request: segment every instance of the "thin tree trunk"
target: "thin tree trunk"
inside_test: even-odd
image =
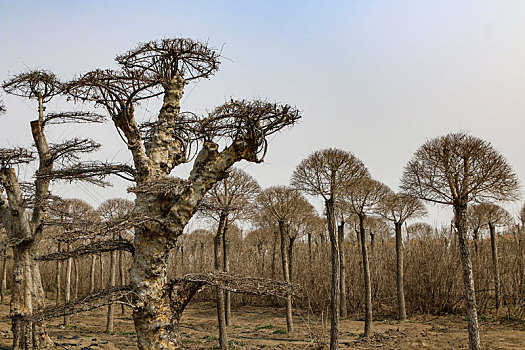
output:
[[[226,324],[225,307],[224,292],[225,291],[216,286],[217,300],[217,311],[219,334],[219,345],[222,350],[228,350],[228,340]],[[215,270],[220,270],[219,252],[221,243],[221,239],[224,232],[224,223],[227,215],[221,214],[220,216],[218,228],[216,236],[214,238],[214,266]]]
[[[372,320],[372,293],[371,288],[370,269],[369,265],[367,248],[366,243],[366,236],[364,224],[364,215],[359,215],[360,229],[361,246],[362,258],[363,270],[365,293],[365,319],[364,336],[366,337],[370,336],[371,332]]]
[[[288,250],[288,267],[290,283],[293,281],[293,248],[295,241],[295,237],[289,239]]]
[[[290,279],[288,257],[288,253],[286,241],[287,241],[287,237],[285,225],[284,221],[280,219],[279,223],[280,243],[282,263],[283,277],[284,281],[290,284]],[[292,304],[291,296],[292,295],[288,294],[286,300],[286,313],[287,333],[289,334],[293,332]]]
[[[335,230],[335,226],[334,205],[333,200],[331,198],[325,201],[326,208],[327,224],[330,242],[331,244],[331,278],[331,317],[330,340],[330,350],[335,350],[339,348],[339,310],[340,304],[339,300],[340,296],[339,283],[340,285],[340,279],[339,275],[340,271],[340,260],[339,256],[340,252],[337,236]]]
[[[495,293],[496,306],[496,310],[499,311],[501,301],[500,300],[500,282],[498,264],[498,256],[497,241],[494,224],[489,222],[489,226],[491,241],[491,246],[493,274]]]
[[[406,320],[406,310],[404,292],[404,276],[403,255],[402,228],[402,222],[395,222],[396,252],[396,261],[397,265],[396,276],[397,294],[398,304],[398,318],[401,322]]]
[[[110,254],[109,277],[109,288],[112,288],[116,286],[116,268],[117,262],[116,264],[117,252],[113,250]],[[114,324],[115,304],[113,303],[109,303],[107,311],[107,315],[106,332],[110,333],[114,331]]]
[[[5,298],[5,294],[7,287],[7,247],[3,247],[5,248],[2,251],[2,269],[0,285],[0,302],[4,304]]]
[[[228,220],[228,216],[226,216],[224,220],[224,225],[222,234],[223,254],[223,271],[227,273],[229,272],[229,241],[227,235],[229,223]],[[225,318],[227,327],[231,324],[231,296],[229,291],[224,291]]]
[[[274,238],[272,244],[272,253],[271,272],[271,278],[274,279],[275,279],[276,261],[276,254],[277,246],[278,232],[276,233],[274,233]]]
[[[467,313],[469,341],[469,350],[480,350],[480,341],[476,303],[474,281],[472,267],[467,236],[466,220],[467,206],[466,204],[459,204],[454,206],[454,220],[457,231],[460,249],[462,265],[463,269],[464,289]]]
[[[124,286],[126,285],[125,272],[124,257],[125,259],[124,252],[120,250],[118,254],[119,268],[120,282],[120,286]],[[121,304],[121,314],[124,314],[125,312],[124,304]],[[123,239],[122,238],[121,234],[119,232],[119,240]]]
[[[71,282],[72,258],[68,258],[66,262],[66,269],[65,284],[64,299],[64,303],[68,303],[70,301],[71,297]],[[64,315],[63,320],[63,324],[67,326],[69,319],[68,315]],[[67,252],[69,252],[71,248],[69,242],[67,245]]]
[[[309,231],[307,235],[308,243],[308,255],[310,266],[311,266],[313,260],[312,245],[312,235]]]
[[[73,259],[74,275],[75,275],[74,286],[74,297],[75,299],[78,298],[79,279],[79,274],[78,261],[77,259]]]
[[[340,252],[339,256],[340,264],[340,314],[341,317],[345,318],[348,316],[346,303],[347,299],[346,292],[346,278],[345,269],[344,246],[344,221],[342,220],[340,224],[337,228],[338,234],[338,243]]]
[[[90,277],[90,293],[93,293],[95,290],[95,270],[96,256],[94,253],[92,256],[91,254],[91,258]]]
[[[104,268],[103,255],[102,253],[99,253],[99,268],[100,288],[101,290],[104,289],[104,283],[103,272]]]
[[[61,278],[62,263],[59,259],[56,262],[56,280],[55,278],[56,284],[56,304],[57,306],[61,303],[62,299],[62,288],[61,283],[62,285]],[[57,251],[60,252],[61,250],[61,244],[59,241],[57,244]]]

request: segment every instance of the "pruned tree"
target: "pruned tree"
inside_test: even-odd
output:
[[[486,141],[464,133],[453,133],[427,141],[419,148],[405,167],[401,181],[401,188],[410,195],[430,202],[447,205],[452,205],[454,209],[454,224],[459,240],[463,273],[468,324],[469,346],[471,350],[480,350],[480,342],[473,274],[467,235],[467,212],[469,203],[512,200],[518,197],[519,184],[516,176],[506,159],[502,156]]]
[[[339,342],[340,272],[340,250],[335,225],[335,203],[348,188],[361,178],[368,176],[368,171],[360,160],[350,153],[337,149],[331,148],[314,152],[301,162],[294,171],[291,182],[294,187],[303,192],[313,196],[321,196],[325,203],[328,233],[331,245],[331,264],[332,268],[331,291],[331,317],[330,350],[338,349]]]
[[[135,297],[134,318],[139,349],[163,348],[172,350],[180,345],[177,324],[182,307],[193,294],[182,285],[177,293],[170,293],[171,288],[167,278],[168,255],[187,223],[192,218],[205,194],[219,181],[225,177],[229,168],[239,161],[262,162],[267,149],[267,137],[296,122],[300,117],[299,112],[290,106],[262,101],[231,100],[202,117],[180,111],[180,104],[186,84],[202,78],[208,78],[218,70],[220,54],[203,43],[189,39],[163,39],[141,44],[116,58],[121,70],[95,70],[85,74],[68,85],[68,91],[72,96],[85,101],[92,101],[106,109],[133,158],[136,185],[131,190],[136,196],[135,214],[149,219],[136,226],[134,242],[135,252],[130,274]],[[158,115],[142,125],[136,120],[135,109],[140,102],[154,96],[162,96],[163,102]],[[188,179],[170,177],[171,170],[189,161],[191,150],[199,147]],[[219,144],[226,146],[220,149]]]
[[[498,263],[498,252],[497,241],[496,226],[505,225],[509,225],[512,221],[510,213],[503,208],[495,204],[489,203],[482,203],[477,205],[472,206],[472,212],[476,214],[476,218],[480,219],[482,224],[488,226],[490,234],[493,279],[496,305],[496,310],[499,311],[501,300],[500,281]]]
[[[366,244],[365,219],[368,215],[375,213],[379,204],[392,192],[388,187],[380,182],[369,177],[363,177],[347,188],[347,192],[343,194],[343,199],[346,204],[359,218],[359,225],[361,248],[365,293],[365,317],[364,336],[367,337],[371,334],[372,318],[372,290],[370,278],[370,271],[367,246]]]
[[[75,139],[56,144],[48,143],[45,132],[48,125],[75,122],[99,122],[104,119],[100,116],[92,113],[74,112],[45,114],[45,104],[63,91],[63,85],[54,74],[46,71],[34,70],[19,74],[4,82],[2,86],[7,93],[36,100],[38,104],[38,118],[30,123],[36,151],[23,148],[0,149],[0,216],[5,227],[14,253],[14,262],[13,275],[15,283],[13,288],[10,315],[12,321],[13,341],[13,349],[24,349],[43,348],[51,345],[42,322],[30,320],[33,312],[45,305],[38,264],[34,259],[35,249],[42,237],[49,200],[49,184],[52,179],[61,179],[60,173],[70,174],[69,181],[79,178],[92,179],[86,172],[86,167],[91,164],[79,162],[81,153],[88,153],[97,149],[100,145],[88,139]],[[34,184],[25,187],[15,171],[19,166],[29,163],[35,159],[39,161]],[[58,170],[54,165],[61,165]],[[104,176],[100,172],[95,175]]]
[[[255,179],[244,171],[236,168],[232,168],[224,179],[216,183],[206,195],[201,203],[201,212],[214,218],[218,223],[217,233],[214,239],[214,266],[215,270],[220,270],[219,255],[219,249],[222,241],[222,272],[229,272],[229,265],[228,252],[229,244],[227,234],[229,226],[239,219],[246,217],[247,214],[252,213],[256,197],[260,191],[260,187]],[[228,344],[226,326],[230,324],[231,317],[230,294],[217,287],[217,311],[219,327],[219,342],[222,349],[228,349]]]
[[[298,225],[305,215],[311,214],[313,208],[297,189],[285,186],[273,186],[262,191],[258,200],[261,211],[266,211],[277,225],[279,231],[283,277],[285,282],[291,283],[291,262],[293,251],[293,243],[297,237],[297,229],[291,226]],[[287,295],[286,313],[287,333],[293,333],[292,301],[292,295]]]
[[[396,279],[398,310],[398,319],[402,321],[406,320],[406,311],[404,289],[403,248],[402,233],[402,226],[405,221],[410,218],[418,218],[426,215],[426,209],[421,201],[417,198],[408,196],[402,193],[391,193],[384,198],[379,204],[378,213],[386,219],[394,223],[396,246]]]
[[[113,198],[105,201],[97,208],[97,212],[104,221],[109,223],[125,219],[132,215],[134,204],[132,201],[120,198]],[[124,250],[114,250],[110,252],[109,275],[109,279],[108,284],[109,288],[115,288],[117,285],[117,256],[118,260],[120,279],[120,286],[125,286],[125,268],[123,258]],[[111,302],[108,306],[107,315],[106,332],[114,332],[114,322],[115,304]],[[112,240],[122,240],[124,235],[126,235],[126,230],[120,230],[112,232]],[[92,293],[94,288],[94,269],[95,255],[92,255],[91,280],[91,287]],[[124,314],[124,304],[121,304],[122,312]]]

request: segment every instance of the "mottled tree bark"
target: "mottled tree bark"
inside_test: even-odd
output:
[[[116,286],[116,282],[117,252],[113,250],[110,254],[109,275],[108,288],[112,288]],[[107,313],[106,332],[114,332],[114,326],[115,304],[111,302],[108,306]]]
[[[495,292],[496,310],[499,311],[501,301],[500,292],[500,282],[498,264],[497,236],[495,232],[495,228],[493,223],[489,222],[489,226],[491,242],[492,267],[493,269],[493,279]]]
[[[224,295],[224,291],[218,287],[216,287],[217,300],[216,304],[217,308],[217,313],[219,333],[219,345],[222,350],[228,350],[228,339],[226,325],[225,304]],[[224,234],[224,224],[226,219],[226,215],[221,212],[217,233],[214,238],[214,267],[216,271],[220,269],[219,253],[221,242],[222,235]],[[222,239],[223,245],[225,241]]]
[[[464,292],[466,303],[468,325],[469,343],[469,350],[480,350],[480,340],[479,333],[477,312],[474,283],[472,267],[468,242],[466,221],[467,205],[463,203],[456,203],[454,206],[454,220],[457,231],[460,249],[460,253],[463,270]]]
[[[99,253],[99,270],[100,288],[101,290],[104,289],[104,277],[103,279],[104,273],[104,267],[103,254],[101,253]]]
[[[95,274],[96,260],[96,256],[94,253],[91,257],[90,274],[90,293],[93,293],[95,290]]]
[[[62,264],[61,260],[57,260],[56,263],[56,274],[55,278],[56,286],[56,304],[57,306],[61,303],[62,299],[62,281],[61,276]],[[61,252],[61,244],[59,241],[57,244],[57,252]]]
[[[406,310],[404,292],[404,277],[403,254],[402,229],[402,223],[398,222],[395,222],[396,253],[396,283],[397,289],[398,311],[398,318],[401,322],[406,320]]]
[[[340,252],[337,235],[335,231],[335,222],[334,203],[331,198],[325,201],[328,232],[331,245],[331,278],[331,317],[330,340],[330,350],[335,350],[339,348],[339,308],[340,304],[339,300],[340,296],[340,291],[339,287],[340,279],[340,260],[339,256]]]
[[[224,220],[224,225],[222,233],[223,261],[222,259],[223,265],[223,272],[229,272],[229,240],[227,236],[228,228],[229,225],[228,220],[228,216],[226,216]],[[226,324],[228,327],[231,323],[231,297],[230,292],[224,290],[224,302],[225,318]]]
[[[126,285],[126,281],[125,274],[126,273],[124,260],[125,256],[123,251],[119,251],[118,256],[119,266],[120,286],[124,286]],[[121,304],[121,314],[124,314],[125,312],[124,304]],[[119,240],[121,240],[122,236],[119,232]]]
[[[68,303],[70,301],[71,297],[71,282],[72,258],[68,258],[66,262],[65,282],[64,299],[64,303]],[[68,315],[64,315],[63,320],[63,325],[67,325],[69,320],[69,316]],[[67,245],[67,251],[69,252],[71,247],[69,242]]]
[[[5,294],[7,287],[7,247],[6,247],[1,251],[2,261],[1,265],[2,271],[0,277],[0,302],[4,304],[5,298]]]
[[[290,279],[288,258],[287,241],[287,235],[284,221],[280,219],[279,223],[280,243],[282,264],[283,278],[285,282],[290,283]],[[287,295],[286,302],[286,315],[287,333],[289,334],[293,332],[292,302],[292,298],[291,295]]]
[[[366,236],[364,224],[364,215],[359,215],[361,248],[362,258],[363,270],[365,293],[365,319],[364,336],[366,337],[370,336],[371,332],[372,320],[372,293],[371,286],[370,271],[367,248],[366,243]]]
[[[345,269],[344,246],[344,221],[341,221],[340,226],[339,224],[337,228],[338,234],[338,241],[340,252],[339,256],[340,264],[340,316],[344,318],[348,316],[347,310],[346,299],[347,299],[346,292],[346,278]]]

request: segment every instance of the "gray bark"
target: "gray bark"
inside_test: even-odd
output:
[[[65,282],[64,299],[64,303],[68,303],[70,301],[71,297],[71,278],[72,262],[72,258],[68,258],[66,262],[66,269]],[[68,315],[64,315],[63,320],[63,324],[67,326],[69,319]],[[67,251],[70,251],[70,245],[68,242],[67,247]]]
[[[366,243],[366,236],[364,224],[364,215],[359,215],[360,229],[360,235],[362,259],[365,293],[365,319],[364,336],[366,337],[370,336],[371,332],[372,320],[372,293],[371,286],[370,271],[367,248]]]
[[[346,299],[347,299],[346,292],[346,276],[345,269],[344,246],[344,221],[341,221],[340,225],[337,227],[338,235],[338,241],[340,252],[339,256],[340,264],[340,316],[344,318],[348,316],[347,310]]]
[[[116,264],[117,252],[113,250],[110,254],[109,277],[109,288],[112,288],[116,286],[116,268],[117,262]],[[110,332],[110,333],[114,331],[114,324],[115,304],[111,302],[108,306],[107,313],[106,332]]]
[[[223,265],[223,272],[229,272],[229,240],[227,236],[228,228],[229,224],[227,215],[224,220],[224,225],[222,233],[223,261],[222,259]],[[226,324],[228,327],[231,323],[231,295],[229,291],[224,291],[224,300],[225,316]]]
[[[492,267],[493,271],[493,277],[495,293],[496,310],[499,311],[501,301],[500,292],[500,281],[498,265],[498,255],[497,242],[497,238],[494,225],[491,223],[489,223],[490,236],[491,240]]]
[[[332,199],[329,199],[325,201],[329,237],[331,245],[331,303],[330,301],[331,309],[330,347],[330,350],[335,350],[339,348],[339,311],[340,301],[339,303],[340,293],[339,285],[340,283],[340,260],[339,256],[340,252],[337,236],[335,230],[335,224],[334,203]]]
[[[7,247],[5,247],[2,251],[2,270],[0,278],[1,278],[0,283],[0,302],[4,304],[5,298],[5,294],[7,287]]]
[[[395,222],[396,251],[396,262],[397,266],[396,273],[397,296],[398,304],[398,318],[401,322],[406,320],[406,310],[404,292],[404,276],[403,255],[402,228],[402,222]]]
[[[469,341],[469,350],[481,350],[476,303],[474,281],[467,235],[466,215],[467,211],[467,205],[462,203],[454,204],[454,219],[459,241],[461,261],[463,270],[464,289],[467,313]]]
[[[228,340],[226,324],[225,305],[224,292],[225,291],[216,286],[217,302],[217,311],[219,334],[219,345],[222,350],[228,350]],[[224,224],[227,216],[221,213],[220,217],[217,234],[214,238],[214,267],[216,271],[220,269],[219,253],[221,242],[222,235],[224,234]],[[224,239],[223,242],[224,245]]]
[[[288,257],[288,248],[286,242],[288,237],[286,233],[286,230],[284,221],[280,220],[279,223],[280,243],[282,264],[283,278],[285,282],[290,283],[290,279]],[[287,333],[289,334],[293,332],[292,302],[292,298],[291,295],[287,295],[286,302],[286,315]]]
[[[95,272],[96,256],[94,253],[91,257],[90,276],[90,293],[93,293],[95,290]]]

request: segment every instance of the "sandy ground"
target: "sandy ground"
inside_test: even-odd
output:
[[[366,339],[362,338],[363,322],[352,318],[341,320],[340,348],[367,349],[468,349],[466,322],[463,318],[456,316],[416,316],[403,323],[392,320],[375,321],[373,327],[373,335]],[[322,321],[320,317],[312,318],[296,313],[294,319],[296,328],[293,334],[285,334],[286,325],[283,310],[270,308],[254,307],[240,307],[232,311],[233,324],[228,328],[231,349],[319,349],[327,344],[329,333],[329,320]],[[48,321],[48,333],[59,349],[79,349],[83,350],[108,349],[136,349],[134,328],[129,310],[121,316],[119,306],[115,323],[115,332],[109,334],[104,332],[105,326],[105,309],[96,310],[71,317],[69,326],[61,326],[61,320]],[[187,347],[193,349],[212,349],[218,345],[218,335],[214,303],[191,303],[185,312],[181,324],[181,335]],[[481,317],[480,321],[482,345],[483,349],[525,349],[525,323],[504,321],[488,317]],[[10,325],[8,317],[8,305],[4,304],[0,306],[0,349],[8,348],[11,342]]]

